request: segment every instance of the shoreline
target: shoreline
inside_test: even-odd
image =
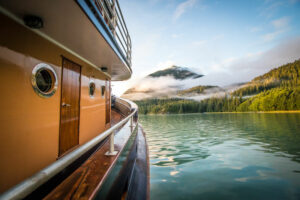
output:
[[[193,113],[164,113],[148,114],[138,114],[141,115],[178,115],[195,114],[243,114],[245,113],[250,114],[248,113],[257,114],[270,113],[279,114],[296,113],[300,113],[300,110],[281,110],[279,111],[255,111],[239,112],[213,112]]]
[[[300,110],[279,110],[277,111],[254,111],[238,112],[205,112],[208,113],[300,113]]]

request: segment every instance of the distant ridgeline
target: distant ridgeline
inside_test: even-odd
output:
[[[134,101],[137,100],[160,98],[171,98],[181,96],[178,92],[180,92],[187,84],[196,85],[190,83],[196,83],[203,75],[197,73],[186,67],[182,67],[173,65],[173,66],[152,73],[143,78],[138,82],[126,91],[122,96],[124,98],[129,99]],[[193,95],[192,93],[187,95]]]
[[[162,70],[160,70],[148,75],[148,77],[153,77],[155,78],[165,76],[172,76],[176,79],[182,80],[184,79],[191,78],[196,79],[201,77],[204,75],[200,75],[191,71],[186,68],[177,66],[172,66],[172,67]]]
[[[284,65],[269,72],[261,76],[255,78],[250,82],[245,84],[239,89],[221,98],[216,97],[205,99],[199,102],[191,100],[186,100],[178,98],[164,99],[148,99],[139,101],[135,101],[139,106],[139,113],[144,114],[169,113],[186,113],[209,112],[235,112],[258,111],[268,111],[291,110],[300,110],[300,60],[295,61],[295,62]],[[212,88],[217,86],[198,86],[186,90],[180,91],[178,95],[183,95],[190,92],[202,93],[204,90]]]

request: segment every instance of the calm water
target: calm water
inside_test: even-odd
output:
[[[162,115],[140,116],[140,120],[146,132],[150,152],[151,194],[151,199],[155,200],[172,199],[286,199],[300,199],[300,114],[190,114],[188,115]]]

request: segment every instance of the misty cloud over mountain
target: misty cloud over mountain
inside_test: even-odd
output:
[[[150,74],[139,81],[131,88],[124,93],[123,96],[130,99],[137,100],[148,98],[157,98],[172,97],[176,95],[177,91],[188,88],[192,86],[198,85],[200,78],[204,76],[194,72],[187,68],[174,66],[161,70],[160,70]]]
[[[199,86],[201,81],[205,76],[192,71],[188,68],[173,66],[172,67],[152,73],[145,77],[134,85],[134,87],[130,88],[124,93],[122,97],[127,98],[133,100],[137,100],[153,98],[184,98],[189,99],[200,100],[214,96],[224,96],[226,92],[237,88],[241,85],[233,85],[222,88],[215,86],[209,86],[200,94],[193,91],[185,92],[184,95],[179,93],[187,89],[197,86]]]

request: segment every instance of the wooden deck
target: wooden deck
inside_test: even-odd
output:
[[[125,116],[119,112],[114,109],[112,109],[111,112],[111,126],[113,126],[117,123],[121,121],[121,120],[125,118]]]
[[[129,139],[131,135],[131,128],[126,123],[119,131],[115,136],[115,149],[119,153],[115,156],[106,156],[105,154],[109,149],[109,142],[108,140],[76,170],[60,184],[50,193],[44,199],[90,199],[94,198],[97,192],[101,186],[118,159],[124,147]],[[120,121],[124,116],[116,111],[112,109],[112,120],[111,122],[112,126]],[[136,126],[136,124],[133,125]]]

